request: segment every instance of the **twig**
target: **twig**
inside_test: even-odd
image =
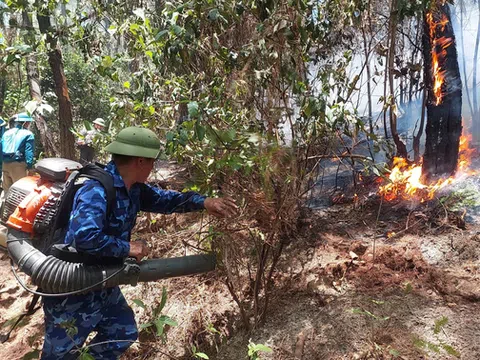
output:
[[[381,197],[381,198],[377,215],[375,225],[374,231],[373,246],[373,264],[375,264],[376,256],[376,236],[379,218],[383,202],[383,197]]]
[[[424,219],[421,219],[417,221],[412,225],[413,226],[407,227],[397,232],[389,237],[388,236],[388,240],[392,239],[392,238],[396,237],[400,234],[404,233],[405,232],[411,228],[412,228],[423,220]],[[408,219],[407,222],[408,224]]]

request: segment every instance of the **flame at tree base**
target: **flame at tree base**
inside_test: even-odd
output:
[[[398,157],[394,157],[393,167],[388,178],[388,183],[379,187],[379,193],[385,200],[390,201],[397,199],[414,199],[423,202],[433,199],[438,191],[455,182],[465,175],[474,175],[478,172],[469,169],[474,149],[469,149],[469,144],[471,140],[471,135],[467,135],[460,138],[458,167],[457,168],[457,175],[442,179],[430,184],[424,183],[422,177],[422,163],[412,164],[405,159]]]

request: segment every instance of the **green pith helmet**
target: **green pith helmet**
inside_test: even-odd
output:
[[[139,127],[129,127],[120,131],[117,135],[116,139],[106,147],[106,151],[114,154],[150,158],[157,158],[160,151],[160,140],[154,132],[148,129]]]
[[[102,118],[98,118],[94,120],[93,123],[94,124],[104,127],[106,127],[105,122]]]

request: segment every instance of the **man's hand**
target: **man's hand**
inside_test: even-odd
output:
[[[136,258],[137,262],[140,262],[144,257],[148,255],[149,251],[147,244],[144,240],[140,240],[138,241],[130,242],[130,250],[128,256]]]
[[[223,217],[232,217],[237,215],[238,208],[233,199],[227,197],[223,198],[206,198],[204,202],[204,206],[208,213],[211,215],[222,218]]]

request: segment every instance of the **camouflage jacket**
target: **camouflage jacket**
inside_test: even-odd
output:
[[[175,212],[188,212],[204,209],[204,203],[205,197],[195,192],[180,192],[164,190],[141,183],[136,183],[128,191],[120,175],[114,162],[110,162],[105,169],[112,175],[116,192],[116,202],[111,213],[107,215],[107,201],[106,192],[102,185],[96,180],[87,180],[75,195],[73,206],[65,239],[65,243],[74,245],[77,251],[103,257],[127,257],[130,249],[130,235],[136,221],[137,213],[142,211],[169,214]]]

